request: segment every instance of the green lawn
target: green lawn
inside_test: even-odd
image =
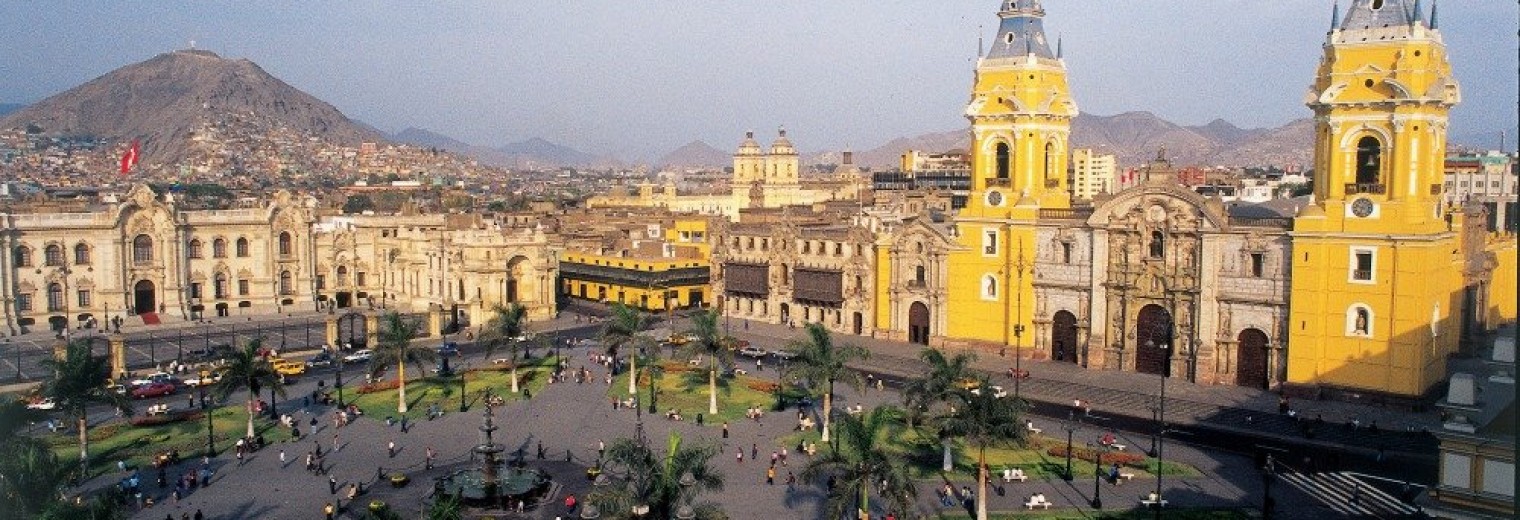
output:
[[[408,403],[408,417],[415,418],[422,417],[430,405],[437,404],[445,411],[455,411],[459,409],[460,377],[427,377],[416,379],[409,378],[406,388]],[[471,370],[465,377],[466,403],[472,407],[481,402],[486,391],[508,401],[525,398],[524,393],[511,393],[511,372],[501,365]],[[399,389],[382,390],[360,394],[355,384],[345,395],[346,401],[360,408],[365,416],[374,418],[401,417],[397,412]],[[519,390],[534,394],[540,393],[547,382],[554,363],[552,355],[522,362],[518,370]]]
[[[718,413],[716,418],[707,416],[709,401],[708,370],[704,367],[695,368],[681,362],[668,361],[661,363],[664,374],[656,379],[657,398],[655,404],[660,415],[677,408],[687,421],[694,421],[697,414],[703,414],[705,426],[719,427],[725,421],[732,423],[749,419],[744,416],[750,406],[760,406],[770,420],[794,421],[789,412],[774,412],[778,394],[768,389],[774,386],[773,382],[746,375],[738,375],[726,378],[720,376],[718,380]],[[627,372],[615,378],[608,392],[609,398],[625,399],[629,397]],[[650,397],[647,373],[644,367],[639,367],[640,379],[638,387],[639,401],[647,409]],[[791,387],[783,393],[788,400],[801,399],[807,392]]]
[[[199,420],[152,426],[134,426],[124,420],[93,428],[90,432],[91,475],[114,470],[117,460],[125,460],[131,466],[147,466],[158,452],[177,448],[183,458],[194,458],[204,453],[207,441],[206,421],[203,415]],[[247,415],[241,394],[234,394],[230,404],[213,410],[212,427],[218,453],[230,449],[246,430]],[[60,430],[60,434],[48,434],[44,439],[61,461],[78,463],[78,445],[77,434]],[[288,439],[288,432],[269,431],[276,424],[263,418],[255,418],[255,429],[272,443]]]
[[[1042,436],[1033,436],[1024,447],[1010,446],[990,447],[986,453],[986,461],[994,474],[1008,467],[1021,468],[1030,479],[1059,479],[1065,472],[1065,458],[1049,454],[1047,449],[1058,446],[1064,448],[1064,441]],[[910,465],[917,478],[936,479],[941,478],[942,456],[941,444],[932,431],[922,428],[909,429],[905,424],[885,433],[885,448],[902,456]],[[952,440],[953,470],[948,475],[952,478],[974,478],[978,451],[960,440]],[[820,452],[829,449],[820,440],[820,433],[816,431],[794,433],[776,440],[776,445],[794,449],[801,440],[818,444]],[[1165,476],[1200,476],[1200,472],[1191,466],[1167,461],[1162,466]],[[1091,478],[1096,468],[1094,462],[1073,458],[1072,471],[1076,479]],[[1144,463],[1126,467],[1125,472],[1135,473],[1137,479],[1154,475],[1155,459],[1148,457]]]

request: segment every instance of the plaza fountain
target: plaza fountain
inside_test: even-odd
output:
[[[482,433],[483,441],[470,449],[480,463],[478,467],[460,470],[438,479],[435,484],[435,495],[455,495],[465,507],[485,509],[509,509],[520,500],[527,504],[535,504],[549,490],[550,481],[546,473],[540,470],[526,467],[520,462],[504,469],[501,454],[507,449],[494,441],[494,433],[499,427],[494,424],[494,407],[487,405],[485,409],[483,423],[479,428]]]

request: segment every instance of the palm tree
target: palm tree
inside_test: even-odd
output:
[[[504,347],[510,352],[511,360],[511,393],[519,393],[519,385],[517,361],[519,351],[524,343],[519,339],[523,333],[523,326],[526,316],[526,309],[516,302],[506,306],[497,305],[494,309],[495,316],[487,323],[483,336],[486,360],[490,358],[497,348]]]
[[[890,509],[900,516],[911,511],[917,495],[908,466],[902,458],[888,452],[885,448],[893,426],[903,420],[904,415],[901,410],[890,406],[879,406],[862,415],[843,415],[839,424],[838,445],[808,463],[801,475],[805,481],[812,482],[825,475],[835,477],[834,487],[828,490],[828,517],[841,518],[852,501],[857,503],[856,517],[869,518],[869,501],[873,488],[877,496],[887,500]]]
[[[53,399],[58,410],[76,419],[78,431],[81,479],[88,475],[88,407],[99,404],[107,405],[117,409],[124,415],[130,417],[134,412],[130,398],[107,388],[110,366],[105,356],[93,356],[87,339],[73,342],[67,345],[64,359],[46,359],[42,361],[44,366],[54,371],[54,378],[44,383],[41,389],[41,395]]]
[[[45,413],[27,408],[22,400],[0,400],[0,520],[17,520],[35,518],[50,506],[59,502],[60,492],[67,477],[68,468],[60,464],[56,456],[41,439],[22,434],[21,430],[29,424],[45,417]]]
[[[986,520],[986,485],[988,476],[985,454],[987,447],[1007,443],[1023,444],[1025,430],[1020,421],[1021,413],[1019,400],[994,396],[984,376],[979,382],[983,391],[973,393],[969,391],[958,392],[959,403],[954,412],[941,417],[939,421],[943,429],[949,433],[963,438],[978,449],[978,481],[977,520]]]
[[[692,315],[692,328],[687,332],[695,338],[688,342],[686,348],[691,354],[704,356],[709,359],[709,407],[708,414],[714,416],[718,413],[717,400],[717,375],[720,364],[726,365],[731,363],[733,355],[732,338],[722,334],[718,328],[719,312],[714,309]]]
[[[436,351],[428,346],[413,342],[421,327],[417,321],[406,318],[393,311],[382,315],[378,332],[378,341],[371,364],[371,371],[376,373],[389,364],[394,363],[398,369],[397,379],[398,383],[398,413],[403,414],[407,413],[405,366],[407,362],[418,364],[436,359]]]
[[[613,358],[615,365],[619,350],[625,347],[633,347],[640,346],[647,339],[640,335],[648,325],[648,317],[635,309],[616,302],[613,306],[613,313],[604,326],[600,334],[601,340],[607,347],[608,354]],[[629,355],[629,395],[635,395],[637,390],[636,384],[637,374],[636,361],[637,353]]]
[[[255,338],[247,342],[243,348],[234,350],[225,360],[223,377],[213,385],[213,391],[221,399],[225,399],[236,391],[247,390],[248,396],[247,407],[248,415],[245,439],[255,437],[254,421],[255,409],[254,404],[262,388],[269,388],[281,397],[285,395],[282,379],[268,360],[259,354],[263,338]]]
[[[464,517],[461,503],[457,496],[444,493],[440,493],[428,507],[423,510],[423,520],[462,520]]]
[[[783,377],[799,379],[813,385],[825,383],[823,426],[821,432],[821,440],[827,443],[830,439],[830,417],[832,413],[832,397],[836,380],[858,390],[864,385],[859,372],[847,369],[847,363],[860,359],[867,359],[870,353],[863,348],[849,344],[835,345],[828,330],[820,323],[808,323],[805,330],[805,340],[791,342],[786,349],[796,356],[794,361],[783,367]]]
[[[941,350],[926,348],[920,352],[920,359],[930,366],[926,377],[910,381],[906,386],[903,393],[904,402],[907,407],[910,424],[916,419],[924,416],[934,405],[952,400],[960,389],[958,384],[969,377],[971,364],[977,358],[973,353],[961,352],[947,358]],[[941,434],[942,456],[942,470],[947,472],[953,470],[953,461],[950,438]]]
[[[621,474],[622,485],[599,489],[588,496],[588,502],[597,507],[605,518],[618,519],[634,518],[633,509],[640,505],[649,509],[641,518],[676,518],[684,507],[690,507],[696,519],[717,520],[728,518],[717,505],[709,503],[694,504],[696,497],[708,491],[722,491],[724,484],[723,476],[707,465],[718,452],[717,446],[707,445],[692,446],[683,444],[680,434],[672,433],[668,439],[665,454],[659,454],[646,445],[631,439],[617,439],[607,449],[606,467]]]

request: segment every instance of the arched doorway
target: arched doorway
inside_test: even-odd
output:
[[[520,280],[524,279],[527,275],[528,260],[526,257],[518,256],[509,260],[507,264],[507,277],[505,281],[504,291],[505,301],[511,303],[520,301]]]
[[[352,297],[352,293],[345,291],[337,292],[335,296],[336,304],[337,308],[347,308],[352,306],[353,302]]]
[[[790,323],[790,309],[789,304],[781,303],[779,308],[780,322],[784,325]]]
[[[1159,305],[1151,304],[1142,308],[1137,317],[1135,335],[1136,361],[1135,372],[1159,375],[1169,375],[1170,341],[1172,323],[1170,313]]]
[[[863,335],[863,314],[859,312],[855,312],[853,315],[853,331],[855,335]]]
[[[343,343],[342,347],[352,346],[352,348],[367,348],[367,323],[366,318],[362,313],[350,312],[342,316],[338,321],[338,341]]]
[[[1062,310],[1057,312],[1053,317],[1051,336],[1052,355],[1054,360],[1072,363],[1078,363],[1077,328],[1077,317],[1069,311]]]
[[[156,312],[157,307],[155,286],[150,280],[140,280],[134,286],[134,313],[139,315]]]
[[[1253,328],[1247,328],[1239,333],[1237,338],[1238,344],[1236,374],[1236,384],[1239,386],[1260,389],[1267,389],[1270,382],[1269,373],[1268,337],[1263,331]]]
[[[928,307],[923,302],[915,302],[910,306],[909,315],[909,342],[925,345],[929,344],[929,338],[931,333],[930,326],[930,315]]]

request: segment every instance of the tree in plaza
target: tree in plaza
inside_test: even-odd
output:
[[[378,341],[371,363],[371,374],[380,372],[385,367],[393,363],[397,366],[398,396],[398,413],[407,413],[405,364],[409,361],[420,366],[424,362],[436,359],[436,351],[428,346],[412,342],[422,328],[418,322],[391,311],[381,316],[377,337]]]
[[[636,364],[637,350],[648,339],[640,335],[648,327],[648,317],[638,310],[616,302],[612,308],[613,313],[605,323],[600,333],[600,339],[607,347],[608,355],[612,357],[615,365],[619,351],[625,348],[634,348],[635,352],[629,355],[629,395],[636,395],[637,369]]]
[[[517,365],[519,351],[524,347],[524,342],[520,339],[523,334],[523,327],[526,317],[526,309],[518,303],[512,303],[506,306],[497,305],[494,309],[494,315],[487,323],[482,335],[486,360],[490,358],[497,349],[504,348],[509,351],[511,363],[511,393],[520,393]]]
[[[687,342],[686,348],[693,355],[705,356],[709,361],[709,416],[718,414],[717,399],[717,382],[718,366],[732,363],[733,351],[733,338],[723,335],[719,327],[719,312],[714,309],[691,315],[692,326],[687,332],[695,338]]]
[[[452,495],[445,493],[436,494],[434,501],[429,504],[424,510],[422,516],[423,520],[462,520],[464,519],[462,506],[459,499],[456,495]]]
[[[96,405],[109,406],[130,417],[134,412],[131,400],[124,394],[118,393],[107,386],[111,366],[105,356],[93,356],[87,339],[68,343],[63,359],[44,359],[42,364],[54,372],[54,377],[43,383],[39,394],[56,402],[56,409],[76,420],[78,434],[81,478],[88,474],[88,407]]]
[[[838,426],[836,447],[811,460],[800,475],[805,481],[812,482],[821,477],[834,476],[834,486],[827,491],[827,518],[841,518],[853,501],[857,518],[869,518],[869,502],[873,489],[877,496],[887,501],[888,509],[900,516],[905,516],[912,510],[917,494],[908,466],[904,459],[889,452],[885,448],[894,426],[904,419],[902,410],[889,406],[880,406],[861,414],[849,414],[841,417]]]
[[[941,416],[936,420],[945,431],[952,435],[963,438],[978,449],[978,467],[977,520],[987,520],[986,489],[988,477],[985,453],[988,447],[1010,443],[1023,445],[1025,429],[1021,421],[1021,400],[995,396],[984,377],[978,381],[984,390],[979,392],[961,391],[956,393],[957,404],[950,413]]]
[[[682,509],[689,507],[694,519],[721,520],[729,517],[714,503],[695,503],[697,496],[710,491],[721,491],[724,486],[724,477],[708,465],[719,450],[715,445],[686,445],[678,434],[672,433],[667,441],[665,453],[658,453],[648,446],[631,439],[618,439],[608,446],[604,467],[621,482],[593,491],[586,500],[599,509],[603,518],[615,519],[646,518],[675,518],[683,516]],[[647,507],[648,511],[639,517],[634,514],[635,507]]]
[[[815,386],[821,383],[825,385],[823,424],[820,438],[825,442],[830,441],[830,424],[832,412],[832,398],[835,382],[842,382],[858,390],[864,385],[860,373],[847,368],[848,362],[869,358],[869,352],[863,348],[849,344],[835,345],[828,330],[820,323],[810,323],[806,326],[804,339],[790,343],[786,349],[796,357],[792,362],[783,367],[782,377],[798,379]]]
[[[912,424],[925,417],[935,405],[950,402],[957,399],[958,392],[962,391],[960,384],[971,376],[970,365],[976,358],[974,354],[966,352],[960,352],[948,358],[939,349],[925,348],[920,353],[920,359],[929,365],[929,371],[925,377],[911,380],[904,388],[903,397],[904,403],[908,410],[909,423]],[[940,437],[942,447],[943,471],[951,471],[953,463],[950,438],[942,433]]]
[[[28,409],[22,400],[0,400],[0,520],[32,519],[60,501],[61,491],[67,478],[68,467],[59,463],[55,454],[39,439],[20,433],[27,425],[45,417],[42,411]]]
[[[262,338],[255,338],[246,342],[242,349],[234,349],[226,358],[222,378],[214,383],[213,391],[221,399],[225,399],[235,392],[244,390],[248,392],[247,408],[248,416],[245,436],[252,439],[255,435],[254,422],[255,404],[262,388],[272,388],[278,396],[284,397],[285,393],[281,375],[277,372],[268,359],[260,355]]]

